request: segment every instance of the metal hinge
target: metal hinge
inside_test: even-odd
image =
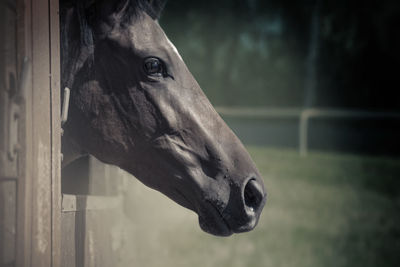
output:
[[[19,105],[14,102],[15,101],[11,101],[9,107],[8,128],[8,150],[7,152],[8,160],[13,162],[17,160],[17,155],[20,149],[20,146],[18,140],[18,135],[19,117],[20,117],[19,110]]]
[[[18,152],[19,152],[21,148],[18,139],[20,115],[20,106],[23,101],[26,94],[26,90],[28,79],[30,72],[30,60],[25,56],[23,63],[21,73],[21,78],[19,83],[17,93],[10,95],[9,109],[8,128],[8,160],[13,162],[17,161]]]

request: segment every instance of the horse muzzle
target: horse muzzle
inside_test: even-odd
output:
[[[267,196],[262,183],[258,177],[253,175],[246,179],[244,183],[239,184],[231,182],[229,198],[228,202],[223,209],[220,208],[221,204],[218,199],[207,199],[203,208],[198,211],[199,219],[199,224],[203,231],[218,236],[228,236],[234,233],[238,233],[247,232],[253,230],[259,221],[260,215],[266,202]]]

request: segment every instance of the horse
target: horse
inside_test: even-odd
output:
[[[266,202],[267,195],[261,175],[244,146],[215,110],[188,69],[178,52],[159,25],[159,18],[166,1],[154,0],[60,0],[61,72],[61,88],[70,87],[69,120],[65,123],[62,141],[63,167],[82,155],[90,154],[105,163],[115,165],[130,173],[146,185],[162,193],[180,205],[197,213],[200,227],[204,231],[215,236],[228,236],[232,234],[250,231],[257,225],[262,210]]]

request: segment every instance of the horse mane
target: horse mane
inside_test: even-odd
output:
[[[161,12],[165,5],[166,0],[117,0],[113,1],[107,0],[60,0],[60,21],[61,27],[60,31],[61,43],[61,68],[62,74],[61,81],[62,87],[73,87],[74,76],[79,69],[85,64],[91,64],[93,61],[93,49],[94,45],[93,32],[93,23],[95,23],[99,6],[103,4],[111,5],[114,10],[119,10],[123,9],[122,20],[127,21],[136,17],[139,13],[144,12],[148,14],[152,19],[157,20],[160,18]],[[72,18],[73,12],[76,17]]]

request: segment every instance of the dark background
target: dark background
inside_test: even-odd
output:
[[[163,27],[182,55],[204,90],[214,104],[222,105],[282,106],[299,107],[308,106],[353,108],[373,110],[400,110],[399,82],[400,40],[398,25],[400,25],[400,5],[398,1],[310,0],[289,1],[285,0],[205,0],[201,1],[185,0],[174,0],[168,2],[161,20]]]

